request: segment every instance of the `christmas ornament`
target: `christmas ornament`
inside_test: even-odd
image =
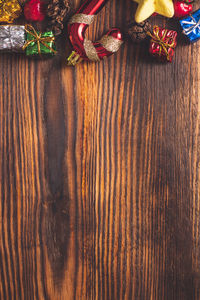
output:
[[[57,35],[61,34],[62,31],[64,26],[63,24],[70,10],[70,5],[69,0],[51,0],[47,8],[47,15],[49,18],[50,19],[49,24],[49,29],[50,27],[52,31],[53,29],[54,34]]]
[[[137,23],[133,21],[128,24],[127,32],[133,42],[138,43],[144,40],[147,36],[147,32],[151,30],[151,26],[149,22],[148,21],[144,21],[140,23]]]
[[[188,4],[182,1],[176,0],[174,2],[174,8],[175,14],[174,12],[174,17],[179,18],[181,18],[188,15],[188,14],[192,12],[192,4]]]
[[[174,13],[174,8],[173,1],[171,0],[133,0],[139,4],[137,9],[135,17],[135,21],[138,23],[142,22],[151,16],[155,12],[159,14],[170,18],[173,17]]]
[[[183,30],[183,32],[188,38],[191,42],[195,42],[200,39],[200,9],[198,10],[192,14],[183,19],[179,21],[181,26],[182,26]]]
[[[30,1],[25,3],[24,9],[24,13],[25,17],[28,21],[43,21],[45,17],[45,3],[43,1],[39,0],[30,0]]]
[[[0,25],[0,50],[16,52],[25,52],[27,56],[42,55],[48,55],[52,56],[57,53],[55,47],[55,37],[53,31],[59,35],[63,27],[63,23],[70,9],[69,0],[50,0],[47,11],[51,25],[51,29],[43,33],[35,30],[33,26],[29,24],[24,26],[18,25]],[[74,16],[70,20],[68,26],[69,37],[74,50],[68,58],[68,65],[74,65],[82,60],[93,61],[99,61],[109,56],[118,51],[123,42],[122,32],[117,28],[110,29],[99,41],[93,42],[87,39],[85,36],[86,31],[108,0],[86,0],[82,5]],[[137,43],[145,39],[147,36],[151,36],[149,51],[153,56],[163,61],[171,62],[174,54],[177,43],[177,32],[156,26],[154,26],[152,32],[150,23],[146,20],[139,23],[135,21],[128,24],[127,28],[127,32],[132,40]],[[200,9],[190,15],[179,21],[183,29],[183,33],[193,42],[197,41],[200,37]],[[148,13],[154,11],[164,15],[169,15],[171,0],[166,0],[164,5],[164,0],[134,0],[139,3],[138,10],[139,8],[138,16],[146,17],[143,13],[145,8],[149,8]],[[26,18],[31,21],[42,21],[45,17],[45,8],[43,0],[31,0],[25,4],[24,11]],[[19,3],[15,0],[0,2],[2,20],[9,22],[13,21],[16,16]],[[188,0],[174,0],[175,17],[180,17],[191,11],[192,7],[192,1]]]
[[[153,33],[148,32],[148,34],[151,38],[150,44],[149,51],[153,56],[158,58],[162,61],[164,61],[171,62],[174,54],[174,50],[177,44],[177,32],[175,31],[164,29],[154,25],[153,29]]]
[[[22,11],[21,7],[18,1],[16,0],[0,0],[0,22],[11,23],[17,18],[19,17]]]
[[[177,18],[181,18],[189,14],[192,10],[192,4],[190,4],[194,2],[187,0],[189,1],[185,0],[186,1],[178,0],[174,0],[174,17]],[[159,14],[155,13],[151,16],[155,16]]]
[[[70,19],[68,27],[68,31],[70,40],[74,50],[68,59],[68,65],[74,65],[82,60],[99,61],[106,57],[107,57],[118,51],[123,42],[122,34],[120,30],[116,28],[110,29],[108,33],[102,37],[99,41],[93,42],[85,38],[85,33],[88,26],[92,24],[95,18],[95,17],[104,6],[108,0],[86,0],[82,5],[75,15]]]
[[[19,52],[22,51],[22,48],[25,43],[25,28],[24,26],[14,25],[0,25],[0,50],[15,52]]]
[[[45,54],[52,55],[56,54],[55,45],[55,38],[52,31],[50,31],[42,33],[35,30],[33,26],[29,25],[25,25],[26,37],[26,42],[23,47],[23,50],[26,50],[26,55],[38,55]]]
[[[56,54],[55,45],[55,39],[53,34],[51,31],[42,33],[35,30],[33,26],[28,24],[24,26],[20,25],[0,25],[0,50],[9,51],[20,52],[25,51],[26,55],[30,56],[31,55],[52,55]]]

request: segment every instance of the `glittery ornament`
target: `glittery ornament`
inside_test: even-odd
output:
[[[21,7],[18,1],[16,0],[0,0],[0,22],[11,23],[17,18],[19,17],[22,11]]]

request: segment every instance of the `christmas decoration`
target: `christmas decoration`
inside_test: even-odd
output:
[[[57,35],[61,34],[62,31],[64,26],[63,24],[66,19],[68,14],[70,10],[70,5],[69,0],[51,0],[47,8],[47,16],[48,16],[50,20],[49,24],[49,28],[53,31],[55,35]]]
[[[159,14],[170,18],[173,17],[174,13],[174,5],[172,0],[133,0],[139,4],[137,9],[135,17],[135,21],[138,23],[142,22],[151,16],[155,12]]]
[[[127,25],[126,31],[134,43],[142,42],[147,36],[151,37],[149,51],[153,56],[164,62],[171,62],[177,45],[177,32],[156,26],[151,31],[151,25],[146,19],[148,14],[157,13],[168,16],[174,13],[174,17],[179,18],[183,16],[185,17],[179,21],[183,29],[183,33],[188,37],[192,43],[200,39],[200,9],[193,13],[189,14],[192,9],[192,0],[162,0],[134,0],[139,3],[136,15],[136,21],[132,21]],[[32,21],[43,21],[46,13],[49,18],[49,26],[51,27],[44,32],[37,31],[31,24],[24,25],[0,25],[0,50],[15,52],[25,52],[27,56],[48,55],[52,56],[57,53],[55,47],[55,35],[59,35],[63,28],[63,22],[65,21],[70,9],[70,0],[50,0],[46,10],[44,0],[29,0],[24,7],[24,13],[27,20]],[[99,40],[95,42],[88,40],[85,36],[87,28],[91,25],[108,0],[86,0],[72,17],[68,23],[68,30],[69,38],[73,47],[73,51],[67,59],[68,65],[75,65],[82,60],[91,61],[99,61],[109,56],[118,51],[123,42],[122,32],[117,28],[112,28]],[[7,1],[0,0],[1,8],[0,21],[5,22],[12,22],[18,16],[21,11],[19,3],[15,0]],[[139,19],[145,20],[140,23],[136,22]],[[174,6],[171,10],[171,2]]]
[[[18,52],[22,51],[22,48],[25,43],[25,28],[24,26],[14,25],[1,25],[0,28],[0,50],[16,52]]]
[[[42,33],[35,30],[33,26],[29,24],[25,25],[26,26],[20,25],[0,25],[0,50],[16,52],[20,52],[25,51],[26,55],[30,56],[31,55],[52,55],[56,54],[55,46],[54,41],[55,39],[53,34],[51,31]]]
[[[174,12],[174,17],[179,18],[181,18],[188,15],[188,14],[192,12],[192,4],[189,4],[183,1],[177,0],[175,0],[174,3],[174,8],[175,14]]]
[[[153,29],[153,33],[148,32],[148,34],[151,38],[150,47],[149,46],[149,51],[153,56],[158,58],[162,61],[164,61],[171,62],[174,54],[174,50],[177,44],[176,40],[177,36],[177,32],[175,31],[164,29],[154,25]]]
[[[39,0],[31,0],[27,2],[26,1],[24,8],[24,12],[25,18],[29,21],[43,21],[45,17],[45,3],[43,1]]]
[[[110,30],[107,34],[102,37],[100,41],[93,42],[85,38],[85,32],[89,25],[91,25],[95,18],[98,13],[103,7],[106,4],[107,0],[86,0],[82,5],[75,15],[70,19],[68,27],[68,31],[70,40],[74,50],[68,59],[68,65],[74,65],[82,60],[99,61],[106,57],[107,57],[118,51],[123,42],[122,34],[120,30],[116,28]]]
[[[192,3],[195,1],[185,0],[186,1],[180,0],[174,0],[174,17],[177,18],[181,18],[189,14],[192,10]],[[154,17],[158,15],[157,13],[153,13],[152,16]],[[136,1],[138,0],[134,0]]]
[[[42,33],[35,30],[33,26],[29,25],[25,25],[26,37],[26,42],[23,47],[23,50],[26,50],[26,55],[38,55],[45,54],[52,55],[56,54],[55,45],[55,38],[52,31],[50,31]]]
[[[188,37],[191,42],[195,42],[200,39],[200,9],[198,10],[192,14],[181,20],[180,19],[180,23],[183,29],[183,33]]]
[[[151,30],[151,26],[149,22],[148,21],[144,21],[140,23],[137,23],[133,21],[128,24],[127,32],[130,37],[134,43],[135,42],[138,43],[144,40],[147,36],[147,32]]]
[[[21,7],[18,1],[16,0],[0,0],[0,23],[4,22],[7,23],[12,23],[14,20],[15,19],[19,17],[22,11]]]

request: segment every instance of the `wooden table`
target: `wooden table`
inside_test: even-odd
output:
[[[172,64],[161,64],[149,58],[147,45],[136,46],[128,42],[115,56],[98,64],[82,63],[75,68],[67,67],[63,57],[42,61],[25,58],[19,55],[0,54],[1,71],[0,82],[0,203],[0,300],[18,299],[63,300],[81,299],[110,300],[196,300],[200,299],[200,115],[200,42],[190,46],[181,40]],[[134,13],[135,5],[129,0],[113,0],[103,9],[100,20],[90,30],[90,37],[100,36],[110,26],[121,26],[128,17]],[[80,2],[76,0],[73,7],[78,7]],[[171,26],[169,21],[165,21],[166,26]]]

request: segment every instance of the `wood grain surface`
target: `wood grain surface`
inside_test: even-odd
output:
[[[98,300],[200,300],[200,109],[200,44],[189,45],[181,39],[173,63],[163,65],[151,59],[148,54],[148,44],[135,46],[129,42],[114,56],[98,64],[83,63],[74,68],[65,65],[65,54],[46,61],[29,59],[19,55],[0,54],[1,75],[0,80],[0,271],[0,299],[51,300],[93,299]],[[98,37],[111,26],[123,26],[135,10],[135,4],[128,0],[111,0],[101,14],[100,18],[89,31],[91,38]],[[69,44],[65,45],[67,35],[63,35],[60,47],[67,47],[66,53],[70,52]],[[164,26],[176,28],[177,24],[164,20]],[[74,10],[81,1],[73,1]]]

